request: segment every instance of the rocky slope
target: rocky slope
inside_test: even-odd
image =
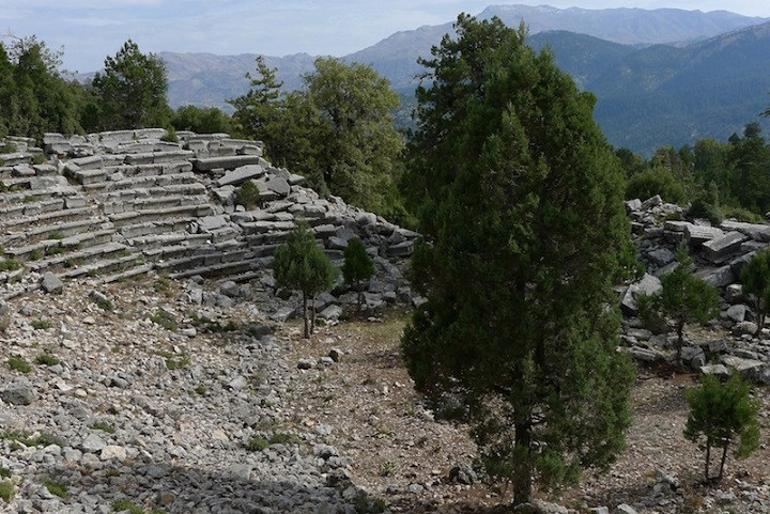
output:
[[[0,257],[0,302],[42,286],[51,291],[61,288],[60,280],[99,276],[104,283],[132,279],[153,271],[171,278],[204,277],[219,280],[224,294],[214,301],[226,307],[239,295],[239,284],[257,283],[266,290],[282,294],[265,296],[276,319],[286,319],[295,310],[293,301],[274,288],[270,266],[273,254],[299,219],[308,222],[330,258],[339,265],[348,241],[355,236],[361,238],[375,262],[376,274],[365,295],[367,309],[376,310],[387,304],[412,301],[412,293],[402,274],[403,260],[411,254],[417,234],[394,225],[377,216],[348,205],[338,197],[321,198],[313,190],[302,186],[303,178],[272,166],[262,157],[261,143],[232,139],[226,134],[179,133],[179,143],[162,142],[165,131],[158,128],[67,137],[57,134],[46,134],[43,149],[34,147],[35,141],[10,137],[3,147],[17,151],[0,154],[0,243],[5,257]],[[338,284],[333,294],[322,295],[317,306],[323,318],[338,318],[343,308],[356,302],[356,295]],[[242,199],[238,192],[245,183],[252,185],[252,199]]]
[[[622,290],[621,307],[626,316],[622,340],[632,356],[641,361],[651,363],[671,361],[674,336],[670,334],[654,334],[645,328],[638,318],[636,300],[640,294],[653,294],[661,289],[660,277],[676,267],[675,253],[682,245],[691,252],[697,268],[696,274],[719,289],[722,296],[720,319],[711,322],[711,330],[689,339],[683,355],[686,364],[696,371],[724,376],[734,370],[759,383],[770,384],[770,330],[764,329],[760,338],[754,335],[757,328],[750,298],[743,294],[740,278],[741,270],[757,251],[770,246],[770,224],[756,224],[725,220],[718,226],[713,226],[706,220],[685,221],[682,207],[664,202],[657,196],[645,201],[635,200],[625,203],[630,216],[639,259],[648,270],[641,279]]]

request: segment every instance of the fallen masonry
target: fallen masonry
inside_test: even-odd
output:
[[[270,268],[273,254],[299,220],[307,220],[329,257],[339,265],[348,242],[354,237],[362,239],[375,263],[376,273],[368,285],[365,308],[374,311],[389,304],[417,302],[402,272],[404,259],[410,256],[418,235],[333,197],[322,198],[313,190],[303,186],[304,178],[273,166],[262,157],[262,143],[235,139],[226,134],[177,133],[179,143],[163,141],[164,129],[141,129],[66,137],[61,134],[45,134],[42,149],[31,139],[9,138],[3,142],[16,148],[14,153],[0,155],[0,244],[5,256],[0,258],[0,299],[9,299],[42,286],[47,292],[60,293],[67,279],[97,277],[104,283],[133,279],[152,272],[173,278],[209,278],[227,286],[215,303],[227,304],[251,294],[250,287],[263,293],[260,299],[278,320],[292,315],[297,302],[274,288]],[[325,297],[322,316],[332,321],[357,302],[355,293],[346,290],[340,280],[332,294]],[[249,181],[259,193],[255,205],[244,205],[237,191]],[[231,282],[248,286],[242,289],[230,287]]]
[[[674,256],[679,247],[686,246],[694,260],[697,275],[719,288],[722,296],[721,316],[712,323],[714,338],[690,341],[683,352],[683,359],[693,370],[710,374],[725,375],[735,371],[758,383],[770,384],[770,332],[766,328],[759,337],[755,337],[755,316],[750,299],[743,295],[739,272],[757,251],[770,246],[770,223],[748,223],[728,219],[714,227],[706,220],[684,220],[684,209],[676,205],[666,203],[656,196],[643,202],[636,200],[626,203],[639,260],[645,265],[647,272],[642,278],[622,289],[621,306],[626,316],[621,340],[630,354],[638,360],[645,362],[661,362],[672,359],[674,334],[654,334],[645,328],[637,316],[636,300],[641,293],[652,294],[660,289],[660,278],[677,266]]]

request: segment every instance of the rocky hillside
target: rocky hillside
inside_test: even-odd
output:
[[[711,324],[711,330],[689,338],[688,345],[683,351],[683,358],[691,369],[697,372],[725,376],[734,370],[759,383],[770,385],[770,330],[765,329],[761,337],[754,337],[758,327],[754,322],[756,315],[740,284],[740,271],[757,251],[770,246],[770,224],[756,224],[727,220],[715,227],[705,220],[684,221],[683,209],[676,205],[664,203],[658,195],[643,202],[639,200],[628,201],[626,205],[632,220],[632,226],[640,261],[645,264],[647,271],[641,279],[622,290],[621,306],[626,317],[622,339],[631,355],[642,362],[657,363],[671,361],[674,336],[670,334],[654,334],[644,327],[637,317],[637,299],[640,294],[653,294],[661,289],[660,277],[674,269],[678,264],[675,260],[675,251],[684,244],[692,252],[697,268],[696,274],[719,289],[722,296],[721,316]]]
[[[348,241],[355,236],[363,239],[378,271],[366,295],[367,308],[374,311],[387,303],[412,302],[412,294],[400,270],[403,259],[411,254],[416,234],[347,204],[337,197],[321,198],[312,190],[303,186],[303,178],[272,166],[262,156],[261,143],[233,139],[224,134],[179,133],[180,143],[164,142],[162,128],[67,137],[47,133],[44,148],[36,148],[32,140],[11,137],[4,147],[16,151],[0,155],[0,243],[4,256],[0,258],[0,301],[42,287],[51,292],[62,289],[61,280],[98,276],[103,284],[133,279],[152,271],[170,278],[204,277],[218,279],[224,293],[215,301],[227,306],[229,297],[238,296],[239,284],[258,284],[267,291],[275,291],[270,265],[273,253],[300,218],[308,222],[333,262],[340,263]],[[343,306],[355,303],[355,295],[339,285],[332,294],[323,295],[318,306],[322,317],[338,317]],[[294,304],[273,296],[270,309],[277,320],[291,315]],[[256,193],[248,209],[238,194],[240,186],[250,181]]]

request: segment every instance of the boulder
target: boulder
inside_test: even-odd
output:
[[[626,314],[635,315],[638,311],[636,300],[640,295],[651,295],[656,293],[661,290],[662,286],[660,280],[656,277],[646,273],[641,280],[629,286],[622,298],[621,303],[621,307]]]
[[[724,262],[740,250],[742,243],[748,238],[742,232],[732,231],[720,237],[709,240],[702,245],[706,257],[712,262],[716,264],[720,264]]]
[[[745,320],[748,309],[745,305],[739,304],[735,304],[737,305],[732,305],[723,313],[726,318],[731,320],[737,323],[743,322]]]
[[[46,272],[43,276],[41,283],[41,287],[46,293],[51,294],[61,294],[63,290],[64,284],[60,278],[50,272]]]
[[[726,220],[721,223],[721,228],[727,231],[734,231],[741,232],[755,241],[770,242],[770,226],[762,224],[755,224],[730,220]]]
[[[6,403],[13,405],[26,406],[32,404],[36,399],[36,395],[34,390],[31,385],[26,381],[18,381],[0,391],[0,398]]]
[[[724,287],[734,282],[735,280],[735,275],[732,270],[730,265],[726,265],[718,268],[706,268],[697,272],[696,275],[716,287]]]

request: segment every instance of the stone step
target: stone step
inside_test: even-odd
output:
[[[61,198],[50,199],[39,201],[33,196],[31,200],[26,199],[21,203],[11,204],[4,207],[0,207],[0,220],[7,220],[24,217],[29,217],[41,214],[60,210],[65,207],[65,201]]]
[[[115,258],[116,254],[128,252],[128,247],[120,243],[111,242],[103,245],[94,246],[84,249],[58,255],[27,263],[27,266],[31,271],[54,270],[52,269],[80,267],[103,258]]]
[[[47,239],[25,246],[6,249],[6,253],[15,257],[27,260],[31,259],[31,254],[38,252],[44,254],[53,254],[76,249],[83,249],[108,243],[112,241],[115,235],[115,230],[100,230],[58,239]]]
[[[154,266],[153,264],[141,264],[141,265],[133,267],[117,273],[106,276],[102,280],[103,283],[113,283],[145,274],[153,270]]]
[[[83,186],[83,190],[92,193],[101,191],[106,192],[142,188],[161,187],[173,185],[195,183],[197,180],[194,174],[189,172],[184,173],[142,177],[138,177],[116,181],[112,181],[100,182]]]
[[[200,246],[210,242],[211,238],[211,234],[192,234],[185,232],[169,233],[154,235],[144,236],[128,239],[128,244],[133,247],[144,250],[149,250],[161,248],[171,245],[171,246],[183,243],[190,247]]]
[[[62,222],[29,228],[25,231],[4,236],[0,240],[0,245],[6,247],[23,245],[27,245],[47,239],[61,239],[82,234],[112,229],[113,225],[106,219],[102,217],[93,217],[79,220],[66,222]]]
[[[77,195],[79,190],[71,186],[56,186],[47,188],[25,189],[18,191],[13,191],[4,193],[0,193],[0,205],[7,206],[13,206],[21,203],[25,203],[26,198],[33,197],[38,201],[49,200],[56,198],[64,198]]]
[[[141,261],[142,255],[138,253],[111,259],[101,260],[81,266],[75,268],[62,274],[62,278],[75,278],[98,275],[122,270]]]
[[[213,247],[203,248],[199,254],[167,261],[160,264],[159,268],[168,270],[172,269],[204,267],[217,264],[242,260],[253,255],[252,251],[241,249],[230,251],[221,251],[221,248]]]
[[[181,195],[207,195],[206,187],[202,183],[193,182],[195,183],[178,184],[161,187],[138,188],[102,193],[96,197],[103,202],[120,201],[128,201],[145,198]]]
[[[246,260],[227,262],[194,268],[172,273],[168,276],[175,279],[180,279],[192,277],[198,275],[205,277],[217,276],[224,274],[240,274],[264,268],[266,261],[262,259],[248,259]]]
[[[180,206],[161,209],[151,209],[139,211],[126,212],[109,216],[110,220],[119,228],[124,226],[147,222],[152,222],[161,221],[170,218],[175,218],[186,217],[195,218],[209,215],[213,213],[213,208],[211,204],[200,204]]]
[[[14,232],[27,227],[49,223],[52,221],[76,221],[91,216],[94,212],[94,208],[84,207],[86,208],[68,209],[64,209],[48,212],[34,216],[10,220],[6,223],[0,223],[0,232]]]
[[[186,231],[188,226],[198,219],[189,217],[187,218],[176,218],[152,222],[142,222],[121,227],[120,231],[121,235],[127,239],[133,239],[141,237]]]
[[[193,196],[174,195],[172,196],[151,197],[132,200],[117,201],[105,203],[102,207],[105,214],[117,214],[127,212],[139,212],[168,209],[175,207],[198,205],[205,205],[208,201],[208,197],[199,195]]]

